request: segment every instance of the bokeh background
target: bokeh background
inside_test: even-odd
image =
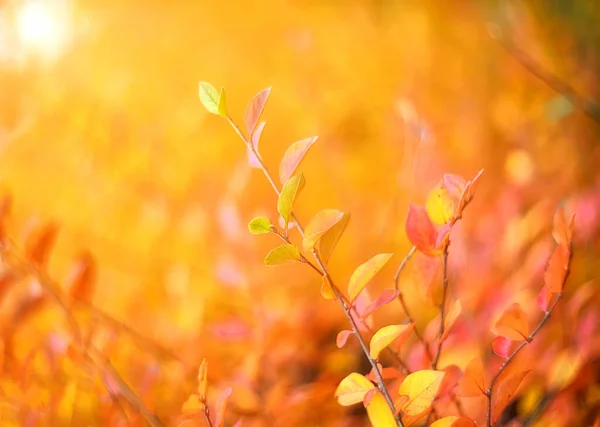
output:
[[[264,268],[262,258],[277,241],[267,236],[250,236],[245,224],[257,214],[276,220],[276,198],[260,171],[249,167],[244,146],[225,121],[206,112],[198,100],[199,79],[227,88],[230,114],[241,124],[246,104],[257,91],[273,87],[263,119],[267,121],[259,151],[273,172],[289,143],[315,134],[320,137],[301,166],[308,183],[297,205],[297,216],[305,223],[320,209],[331,207],[352,213],[350,224],[330,262],[333,275],[343,283],[357,265],[379,252],[395,252],[392,262],[371,285],[373,292],[390,286],[394,270],[410,248],[403,228],[409,201],[421,204],[444,172],[470,177],[485,168],[476,198],[456,232],[451,251],[452,286],[466,313],[457,345],[448,345],[442,364],[466,365],[469,354],[485,350],[488,330],[506,302],[536,298],[551,245],[550,225],[555,208],[563,203],[568,213],[577,212],[575,263],[568,290],[573,293],[579,284],[596,280],[600,206],[600,123],[587,115],[524,66],[501,42],[510,41],[584,98],[600,99],[600,26],[600,2],[400,1],[134,1],[0,1],[0,180],[3,193],[12,195],[13,204],[7,227],[10,237],[22,245],[29,231],[50,222],[61,228],[47,270],[59,283],[69,276],[75,256],[84,248],[92,251],[98,270],[93,305],[118,322],[93,321],[85,309],[76,313],[83,326],[95,325],[94,339],[131,387],[170,426],[183,422],[181,406],[196,386],[197,369],[203,357],[209,359],[209,381],[214,391],[233,386],[228,423],[244,416],[246,425],[365,425],[364,412],[340,408],[332,396],[338,381],[353,369],[368,372],[356,343],[338,351],[334,336],[346,326],[341,309],[319,297],[320,278],[303,266]],[[54,363],[58,342],[68,342],[69,333],[61,311],[46,306],[14,327],[11,360],[2,373],[2,422],[35,425],[127,425],[125,416],[96,378],[76,363]],[[402,282],[421,328],[435,314],[408,275]],[[376,319],[381,324],[404,320],[399,306],[389,306]],[[14,318],[16,299],[6,296],[1,307],[4,323]],[[143,423],[143,417],[119,396],[130,423]],[[29,372],[27,384],[15,380],[15,372]]]

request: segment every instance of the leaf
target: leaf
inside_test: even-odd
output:
[[[250,139],[252,140],[252,137],[255,131],[256,126],[264,110],[267,101],[271,91],[271,87],[263,90],[254,96],[247,106],[244,117],[244,121],[246,129]]]
[[[423,207],[415,205],[411,203],[410,205],[405,227],[407,236],[409,240],[418,250],[427,255],[431,256],[435,255],[435,249],[437,237],[437,232],[426,211]]]
[[[77,258],[73,272],[67,282],[67,287],[69,294],[69,296],[78,300],[88,302],[92,301],[97,275],[97,269],[95,261],[90,252],[84,251]]]
[[[227,117],[227,116],[226,93],[224,87],[221,87],[220,93],[219,95],[217,108],[218,114],[222,117]]]
[[[249,232],[256,235],[261,234],[266,234],[272,232],[272,226],[268,218],[264,217],[256,217],[249,222],[248,226]]]
[[[30,261],[40,267],[47,265],[52,248],[53,248],[57,238],[59,228],[54,224],[47,224],[44,226],[33,230],[27,237],[24,245],[25,257]]]
[[[572,239],[572,230],[574,219],[574,214],[570,219],[568,225],[564,214],[564,210],[561,206],[557,211],[554,216],[553,223],[553,229],[552,234],[557,244],[562,246],[569,247]]]
[[[495,424],[506,405],[511,401],[523,379],[531,370],[525,370],[527,371],[517,372],[512,374],[498,385],[497,390],[493,393],[492,400],[493,400],[492,407],[492,411],[493,415],[492,420],[493,424]]]
[[[205,406],[198,395],[194,393],[190,395],[186,401],[182,405],[181,411],[183,415],[190,416],[198,413],[204,410]]]
[[[447,223],[454,217],[454,201],[451,197],[449,191],[438,185],[430,193],[426,202],[426,211],[431,221],[435,224],[442,225]]]
[[[221,115],[219,108],[220,97],[218,92],[216,90],[210,83],[201,81],[199,84],[199,96],[201,102],[208,112],[217,115]]]
[[[459,381],[457,394],[464,397],[478,397],[485,394],[486,388],[483,372],[483,366],[480,358],[476,357],[471,360],[465,369],[465,373]]]
[[[546,284],[545,286],[543,286],[539,293],[537,297],[537,304],[540,309],[544,312],[547,312],[549,308],[551,299],[552,299],[552,293]]]
[[[398,393],[404,396],[408,396],[408,401],[402,407],[401,412],[405,415],[411,416],[420,414],[427,410],[431,405],[436,396],[445,374],[443,371],[427,370],[421,370],[408,375],[403,382]]]
[[[479,182],[479,180],[485,169],[481,169],[472,180],[467,184],[467,188],[464,190],[467,192],[467,196],[466,200],[471,201],[473,198],[476,192]]]
[[[529,328],[527,316],[518,303],[514,303],[506,309],[500,318],[496,323],[493,329],[494,333],[505,337],[515,341],[520,341],[527,338],[529,334]]]
[[[350,406],[357,403],[362,402],[365,395],[369,390],[375,387],[374,384],[362,375],[354,372],[344,378],[339,384],[335,392],[335,396],[338,400],[338,403],[342,406]]]
[[[351,330],[341,330],[337,335],[336,340],[336,344],[338,348],[340,348],[344,347],[349,337],[355,333]]]
[[[444,174],[441,183],[442,188],[444,188],[448,191],[449,195],[454,201],[455,203],[459,201],[463,194],[467,185],[467,181],[460,176],[452,174]]]
[[[329,280],[326,275],[322,275],[322,285],[320,291],[322,297],[327,300],[331,300],[335,298],[335,295],[332,288]]]
[[[557,245],[551,255],[546,269],[544,275],[545,285],[551,293],[562,293],[562,292],[567,275],[568,267],[570,259],[570,252],[569,248],[562,245]]]
[[[392,289],[385,289],[376,300],[367,306],[364,311],[361,315],[365,317],[371,314],[379,308],[395,300],[399,296],[399,291]]]
[[[279,173],[281,183],[285,183],[294,172],[299,165],[310,148],[319,137],[313,136],[296,142],[290,145],[286,151],[280,164]]]
[[[208,362],[207,358],[204,358],[201,363],[199,369],[197,379],[198,377],[198,386],[197,391],[201,401],[206,401],[207,379],[207,374]]]
[[[290,214],[291,216],[294,201],[305,186],[305,180],[301,171],[289,179],[284,185],[279,196],[277,206],[278,211],[284,220],[285,227],[287,230]]]
[[[218,397],[215,402],[216,413],[215,422],[215,427],[223,427],[225,423],[225,414],[228,402],[232,392],[232,387],[227,387]]]
[[[258,148],[260,139],[265,126],[267,122],[261,122],[256,128],[252,134],[250,138],[252,146],[257,154],[255,155],[251,147],[247,146],[247,153],[249,165],[254,168],[260,168],[261,166],[260,162],[256,155],[260,156]]]
[[[349,300],[352,302],[370,281],[385,265],[394,254],[388,253],[382,253],[374,256],[370,259],[356,268],[351,277],[348,286]]]
[[[571,384],[577,376],[581,369],[583,361],[579,353],[575,351],[567,349],[562,351],[553,361],[548,377],[549,379],[548,386],[551,390],[556,391],[562,390]]]
[[[294,245],[288,244],[282,244],[271,250],[267,255],[264,260],[264,265],[278,265],[286,263],[293,261],[301,261],[301,256],[298,250]]]
[[[377,359],[381,351],[384,349],[397,339],[398,337],[409,329],[410,324],[408,325],[391,325],[385,326],[378,330],[373,336],[370,341],[370,355],[371,359]]]
[[[509,356],[512,343],[511,340],[503,336],[496,336],[492,341],[492,348],[495,354],[501,357],[506,358]]]
[[[397,423],[394,416],[391,411],[384,396],[377,390],[371,397],[367,405],[366,406],[367,414],[372,426],[377,427],[396,427]]]
[[[445,340],[449,333],[456,320],[462,311],[462,307],[460,302],[457,298],[449,308],[444,320],[444,331],[441,337],[440,336],[440,341]]]
[[[448,416],[440,419],[432,423],[430,427],[476,427],[475,422],[469,418],[463,417],[452,416]]]
[[[346,228],[348,223],[350,219],[350,213],[343,213],[342,218],[328,230],[323,234],[319,242],[319,253],[322,262],[326,265],[334,249]]]
[[[305,229],[305,236],[303,240],[303,248],[307,251],[311,251],[324,234],[336,224],[344,218],[344,213],[335,209],[325,209],[320,211],[314,216]]]

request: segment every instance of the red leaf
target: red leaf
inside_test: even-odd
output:
[[[492,344],[492,348],[495,354],[506,359],[510,353],[511,346],[512,342],[511,340],[502,336],[498,336],[493,339]]]
[[[531,371],[527,370],[526,371],[518,372],[511,375],[500,383],[493,395],[493,413],[492,422],[495,424],[506,405],[511,401],[523,379]]]
[[[436,246],[437,238],[437,232],[424,207],[415,205],[410,203],[405,227],[407,236],[409,240],[418,250],[427,255],[431,256],[435,255],[434,251]]]
[[[569,247],[562,245],[557,245],[551,255],[544,275],[545,285],[551,293],[562,293],[563,288],[567,273],[568,266],[570,258],[570,252]]]
[[[350,330],[341,330],[337,335],[336,340],[336,344],[338,348],[340,348],[344,347],[348,339],[354,332]]]
[[[244,120],[249,139],[252,140],[252,135],[261,116],[271,91],[270,87],[263,90],[254,96],[248,105],[245,112]]]
[[[399,293],[397,290],[391,289],[385,289],[375,301],[367,306],[362,314],[362,317],[365,317],[371,314],[375,311],[382,306],[387,304],[395,300]]]
[[[286,151],[280,164],[279,173],[281,183],[284,184],[294,173],[296,169],[300,164],[308,151],[317,139],[317,136],[313,136],[296,142],[290,145]]]

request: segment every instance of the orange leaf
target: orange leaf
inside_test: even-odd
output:
[[[88,302],[91,302],[95,286],[97,270],[94,259],[89,252],[82,252],[76,261],[75,267],[70,277],[67,282],[68,291],[70,296],[76,299]]]
[[[48,224],[43,227],[37,229],[29,234],[25,242],[25,254],[28,259],[38,266],[44,266],[47,264],[50,254],[50,252],[55,243],[58,233],[58,227],[53,224]]]
[[[370,357],[373,359],[377,359],[381,351],[393,342],[402,334],[407,332],[411,330],[410,325],[389,325],[383,327],[376,332],[373,336],[370,341]]]
[[[515,303],[506,309],[500,318],[496,323],[493,332],[500,335],[515,341],[526,339],[529,333],[529,328],[527,316],[518,303]]]
[[[480,358],[476,357],[470,361],[465,370],[465,374],[460,378],[457,392],[460,396],[469,397],[476,397],[485,395],[486,387],[483,372],[483,366]]]
[[[418,250],[427,255],[431,256],[436,255],[435,250],[437,238],[437,232],[424,207],[411,204],[409,206],[409,210],[405,226],[406,233],[409,240]]]
[[[429,408],[436,396],[445,374],[443,371],[427,370],[421,370],[408,375],[403,382],[399,391],[400,395],[408,396],[408,401],[402,406],[401,411],[404,415],[412,416],[421,414]]]
[[[350,301],[353,301],[370,281],[385,265],[393,255],[389,253],[382,253],[374,256],[367,261],[356,268],[349,281],[348,288],[348,293]]]
[[[492,341],[492,348],[495,354],[506,359],[510,353],[511,346],[512,342],[511,340],[505,337],[501,336],[496,336]]]
[[[336,340],[336,344],[338,348],[343,348],[346,343],[348,339],[354,332],[350,330],[341,330],[337,335]]]
[[[232,392],[232,387],[227,387],[218,397],[215,402],[216,413],[215,422],[216,427],[223,427],[225,422],[225,414],[228,402]]]
[[[565,217],[563,208],[561,207],[556,211],[553,222],[553,229],[552,234],[557,244],[562,246],[569,247],[572,239],[572,229],[574,218],[574,214],[570,219],[568,225]]]
[[[362,375],[354,372],[352,372],[340,382],[335,392],[335,396],[338,400],[338,403],[342,406],[350,406],[357,403],[362,402],[365,395],[368,391],[375,387],[374,384]]]
[[[252,140],[252,135],[261,116],[271,91],[270,87],[263,90],[254,96],[247,106],[244,117],[244,121],[248,134],[248,138]]]
[[[343,213],[342,218],[328,230],[323,234],[319,242],[319,254],[322,262],[326,265],[335,247],[341,236],[345,230],[350,219],[350,213]]]
[[[537,304],[541,311],[547,312],[550,305],[550,302],[552,297],[552,293],[548,287],[549,286],[543,286],[538,295],[537,300]]]
[[[502,411],[505,407],[512,399],[525,376],[531,371],[527,370],[512,374],[498,385],[497,389],[493,394],[493,402],[492,406],[493,410],[493,423],[495,424]]]
[[[567,273],[568,266],[570,258],[570,251],[569,247],[561,245],[557,245],[550,257],[544,276],[545,284],[551,293],[562,293],[563,288]]]
[[[343,219],[344,213],[335,209],[325,209],[318,212],[310,221],[305,230],[305,236],[303,240],[303,247],[305,251],[311,251],[324,234],[336,224]]]
[[[280,164],[279,171],[279,176],[282,184],[286,182],[292,175],[301,162],[308,151],[317,139],[319,137],[313,136],[296,142],[290,145],[286,151]]]
[[[442,342],[447,337],[451,329],[462,310],[462,307],[460,302],[457,298],[449,308],[444,320],[444,332],[440,339]]]
[[[440,419],[432,423],[430,427],[476,427],[475,421],[465,417],[449,416]]]
[[[367,415],[373,427],[396,427],[397,423],[394,416],[391,411],[384,396],[378,391],[371,396],[368,404],[366,405]]]

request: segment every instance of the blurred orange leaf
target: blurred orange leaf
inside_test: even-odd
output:
[[[278,197],[277,210],[284,220],[285,228],[287,229],[290,216],[292,212],[294,202],[304,187],[305,185],[305,180],[302,172],[300,172],[288,179],[283,186],[279,198]]]
[[[264,264],[269,266],[282,264],[295,261],[301,261],[301,256],[298,250],[294,245],[290,244],[283,244],[276,247],[270,251],[267,255],[264,260]]]
[[[372,395],[366,407],[367,413],[372,426],[377,427],[396,427],[397,423],[394,416],[391,411],[384,396],[379,391],[375,391]]]
[[[400,396],[408,396],[407,402],[402,406],[401,411],[404,415],[412,416],[421,414],[429,408],[436,396],[444,377],[445,373],[441,371],[429,370],[422,370],[413,373],[407,376],[402,383],[399,392]]]
[[[553,360],[548,377],[549,380],[548,387],[553,390],[562,390],[571,384],[581,369],[583,362],[582,358],[578,352],[566,349],[560,352],[557,357]]]
[[[363,401],[365,394],[370,390],[376,386],[362,375],[354,372],[352,372],[340,382],[335,392],[335,396],[338,400],[338,403],[343,406],[349,406]]]
[[[568,225],[564,214],[564,210],[561,206],[557,211],[554,216],[553,223],[553,229],[552,234],[557,244],[562,246],[569,247],[572,239],[572,229],[574,221],[574,215],[572,215],[570,219]]]
[[[562,293],[563,288],[567,273],[568,266],[570,258],[570,250],[568,246],[561,245],[557,245],[551,255],[544,275],[545,284],[551,293]]]
[[[513,398],[519,386],[525,377],[530,371],[530,370],[523,371],[514,373],[499,384],[496,390],[493,394],[493,401],[492,405],[493,411],[493,415],[492,419],[494,424],[495,424],[502,411],[505,407]]]
[[[465,370],[464,374],[459,381],[457,393],[461,396],[468,397],[476,397],[485,395],[486,389],[485,381],[483,373],[483,366],[480,357],[475,357],[470,361]]]
[[[367,261],[357,267],[351,275],[348,286],[348,293],[350,301],[353,301],[364,288],[373,278],[386,264],[391,258],[394,255],[390,253],[382,253],[374,256]]]
[[[346,343],[348,339],[354,332],[351,330],[341,330],[337,335],[336,340],[336,344],[338,348],[342,348]]]
[[[377,359],[381,351],[395,341],[398,337],[404,333],[410,332],[412,328],[408,327],[411,325],[389,325],[383,327],[376,332],[373,336],[370,341],[370,357],[373,359]]]
[[[253,97],[247,106],[244,117],[244,121],[248,136],[250,140],[254,141],[253,138],[256,127],[259,120],[264,110],[267,101],[271,91],[271,86],[261,91]]]
[[[38,266],[45,266],[47,263],[52,249],[57,239],[59,227],[54,224],[47,224],[44,226],[33,230],[27,237],[25,244],[25,254],[28,259]]]
[[[305,230],[305,236],[303,240],[303,246],[304,250],[309,251],[313,249],[316,244],[326,232],[344,218],[344,213],[335,209],[325,209],[318,212],[310,221]]]
[[[91,254],[85,250],[76,260],[74,269],[67,283],[68,292],[70,296],[76,299],[88,302],[91,302],[95,288],[97,269],[95,261]]]
[[[280,180],[282,184],[288,180],[302,161],[308,151],[317,139],[319,137],[313,136],[296,142],[290,145],[286,151],[280,164],[279,173]]]
[[[215,425],[218,427],[223,427],[225,422],[225,414],[227,407],[228,402],[232,392],[232,387],[227,387],[218,397],[215,402],[216,413],[215,420]]]
[[[462,307],[460,302],[457,298],[449,308],[444,320],[444,331],[440,339],[441,341],[445,340],[452,328],[456,320],[462,311]]]
[[[496,323],[492,331],[497,334],[515,341],[519,341],[527,338],[529,334],[529,328],[527,316],[518,303],[514,303],[506,309],[500,318]]]

